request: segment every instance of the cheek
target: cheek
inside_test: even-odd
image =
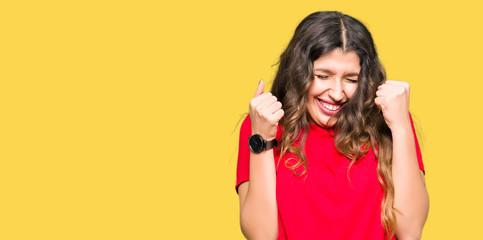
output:
[[[350,98],[354,95],[358,87],[358,84],[353,84],[349,86],[348,85],[346,89],[347,97]]]
[[[314,97],[317,89],[317,84],[314,82],[313,81],[309,88],[307,95],[310,99],[310,97]]]
[[[307,94],[309,98],[311,97],[313,98],[318,96],[322,94],[329,88],[328,81],[322,81],[318,80],[320,81],[312,81]]]
[[[315,96],[310,96],[309,94],[309,98],[306,105],[306,109],[308,114],[311,118],[315,117],[315,116],[317,112],[319,107],[317,105],[314,99],[315,99]]]

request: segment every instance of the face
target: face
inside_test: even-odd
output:
[[[344,106],[354,94],[358,86],[358,78],[360,71],[359,57],[355,52],[351,51],[345,52],[340,49],[336,49],[324,55],[323,55],[313,62],[314,75],[314,79],[309,89],[308,96],[307,109],[309,116],[309,121],[314,124],[324,127],[331,127],[335,125],[337,119],[331,118],[334,114],[341,110]]]

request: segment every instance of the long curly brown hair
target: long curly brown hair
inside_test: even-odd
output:
[[[333,116],[336,120],[334,128],[335,135],[334,139],[337,150],[351,160],[351,165],[366,154],[371,147],[378,160],[377,176],[384,193],[381,209],[381,221],[387,238],[391,238],[395,235],[396,223],[396,217],[394,205],[394,187],[392,177],[392,142],[391,131],[385,122],[381,112],[374,103],[377,89],[386,79],[385,71],[379,60],[371,34],[361,22],[354,18],[338,12],[315,12],[306,17],[297,27],[293,37],[285,50],[280,57],[279,66],[271,91],[282,103],[285,114],[280,123],[284,129],[281,141],[281,155],[289,152],[295,154],[298,158],[297,164],[285,165],[297,175],[304,175],[308,168],[305,154],[303,150],[309,127],[309,118],[306,108],[308,91],[311,84],[314,79],[313,62],[321,56],[335,49],[354,52],[359,56],[361,69],[359,74],[357,90],[343,109]],[[305,170],[299,174],[294,170],[303,165]]]

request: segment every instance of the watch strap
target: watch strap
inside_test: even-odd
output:
[[[269,150],[275,147],[278,147],[278,141],[275,139],[274,139],[270,141],[264,140],[265,145],[264,148],[265,146],[264,150]]]

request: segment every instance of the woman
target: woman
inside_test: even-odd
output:
[[[385,72],[378,58],[371,35],[364,25],[356,19],[338,12],[317,12],[308,16],[299,24],[290,43],[281,56],[279,67],[271,91],[263,94],[264,84],[261,80],[249,107],[249,115],[241,126],[236,188],[240,201],[240,218],[242,233],[250,239],[419,239],[428,213],[429,201],[424,178],[424,169],[409,110],[409,84],[398,81],[386,81]]]

